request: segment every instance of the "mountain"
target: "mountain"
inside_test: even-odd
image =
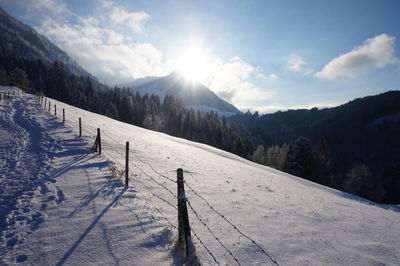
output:
[[[188,81],[179,72],[175,72],[163,77],[148,77],[135,80],[132,84],[134,91],[138,91],[140,95],[149,94],[147,95],[155,94],[160,96],[161,100],[167,95],[171,95],[178,98],[182,98],[186,107],[205,112],[212,111],[225,115],[232,115],[241,113],[236,107],[220,98],[208,88],[199,82]]]
[[[315,108],[308,110],[292,110],[259,116],[250,114],[239,115],[230,117],[229,120],[241,124],[253,133],[253,144],[262,144],[268,147],[277,144],[292,143],[301,136],[306,137],[311,140],[315,148],[321,139],[325,139],[328,145],[332,159],[332,166],[338,176],[346,176],[351,170],[360,165],[366,165],[374,176],[381,182],[385,190],[385,203],[400,203],[400,140],[398,136],[400,136],[400,91],[390,91],[377,95],[359,98],[337,107],[319,110]],[[339,185],[334,187],[342,189]]]
[[[33,28],[17,20],[8,14],[5,10],[0,7],[0,51],[11,53],[17,55],[22,58],[33,60],[41,60],[47,64],[51,64],[56,61],[64,63],[67,68],[75,75],[90,76],[92,80],[96,80],[90,73],[85,70],[76,62],[70,58],[68,54],[53,43],[44,36],[40,34]]]

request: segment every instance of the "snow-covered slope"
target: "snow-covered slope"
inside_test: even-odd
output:
[[[0,102],[0,160],[1,164],[0,179],[0,265],[134,265],[170,265],[179,261],[179,257],[173,256],[171,247],[174,235],[164,217],[157,212],[147,194],[132,187],[125,189],[119,181],[110,178],[109,163],[105,157],[96,155],[85,141],[77,137],[69,126],[65,127],[59,120],[47,114],[31,96],[10,98]]]
[[[222,115],[230,116],[241,112],[234,106],[223,100],[200,82],[190,81],[186,79],[178,72],[174,72],[164,77],[148,77],[139,79],[132,83],[133,85],[141,95],[147,94],[150,95],[159,95],[162,101],[166,95],[173,95],[171,96],[182,98],[186,107],[201,111],[210,111],[212,110]]]
[[[12,110],[36,124],[48,138],[49,153],[47,158],[56,172],[45,179],[47,185],[56,186],[48,190],[54,194],[49,204],[51,208],[37,211],[47,217],[35,228],[29,228],[29,234],[23,237],[24,243],[18,245],[18,249],[8,248],[4,241],[2,246],[6,262],[21,255],[26,255],[26,263],[49,264],[64,263],[81,264],[100,263],[103,258],[105,264],[128,264],[132,265],[179,264],[168,251],[171,240],[176,233],[176,195],[176,168],[184,169],[191,227],[199,238],[193,237],[198,256],[204,265],[215,265],[215,260],[222,265],[275,265],[305,265],[397,265],[400,257],[400,208],[396,206],[378,205],[354,196],[313,183],[246,160],[234,155],[209,146],[184,140],[123,123],[51,100],[52,105],[57,104],[58,118],[52,117],[54,113],[53,107],[50,115],[37,104],[32,96],[23,96],[2,104],[1,125],[7,120],[9,124],[16,123],[21,125],[19,116],[9,114]],[[121,187],[105,182],[107,158],[114,161],[121,170],[124,164],[125,140],[130,142],[131,151],[130,188],[124,192]],[[96,128],[100,128],[102,133],[103,154],[99,156],[88,152],[87,148],[94,140]],[[15,219],[15,223],[7,228],[3,237],[19,233],[18,228],[13,229],[24,210],[20,208],[9,215]],[[78,117],[82,117],[84,144],[77,136]],[[60,123],[60,108],[66,109],[66,125]],[[40,191],[39,187],[31,196],[35,197]],[[7,162],[3,168],[10,169]],[[20,112],[21,108],[29,113]],[[129,261],[129,255],[135,257]]]

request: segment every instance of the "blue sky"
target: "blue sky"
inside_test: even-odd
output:
[[[219,95],[243,110],[249,109],[267,112],[292,108],[307,108],[339,105],[357,97],[375,94],[390,90],[398,90],[400,82],[400,49],[399,42],[400,30],[399,1],[371,1],[367,0],[339,1],[258,1],[254,0],[240,1],[171,1],[47,0],[0,0],[0,5],[17,18],[34,27],[65,50],[84,67],[108,84],[116,84],[151,75],[164,75],[174,70],[183,51],[190,46],[200,47],[206,58],[210,70],[202,81]]]

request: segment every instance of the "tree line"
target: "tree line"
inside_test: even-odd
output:
[[[228,119],[233,122],[239,123],[251,132],[252,140],[258,146],[253,156],[255,160],[278,169],[313,181],[375,201],[390,204],[400,204],[400,138],[400,91],[390,91],[377,95],[359,98],[337,107],[321,109],[314,108],[310,110],[291,110],[262,115],[248,112]]]
[[[71,73],[64,64],[56,61],[51,65],[46,64],[39,60],[33,60],[21,58],[9,52],[0,51],[0,84],[17,86],[31,93],[39,93],[77,107],[113,118],[123,122],[157,131],[164,132],[170,135],[207,144],[236,154],[247,158],[252,151],[252,146],[249,134],[242,128],[213,112],[203,113],[190,109],[186,109],[182,100],[169,95],[162,99],[157,95],[141,95],[127,88],[114,87],[110,88],[105,86],[96,87],[90,77],[79,76]]]
[[[265,150],[263,145],[259,145],[254,152],[252,156],[253,161],[285,172],[324,185],[339,189],[378,202],[383,202],[385,198],[385,191],[382,180],[375,175],[373,175],[367,165],[363,164],[358,164],[346,172],[341,172],[335,171],[332,167],[332,160],[331,153],[325,138],[321,138],[317,145],[313,145],[309,138],[301,136],[297,140],[290,144],[285,143],[280,146],[275,144]]]
[[[400,123],[394,114],[400,112],[400,93],[392,92],[363,99],[358,99],[340,107],[320,110],[315,108],[310,110],[293,110],[260,116],[257,112],[253,114],[249,112],[228,119],[218,116],[215,112],[204,113],[185,108],[183,101],[172,96],[167,96],[163,99],[156,95],[140,95],[127,88],[101,86],[88,76],[72,74],[62,63],[47,64],[39,60],[26,59],[8,51],[0,50],[0,84],[17,86],[29,92],[42,94],[81,108],[138,126],[203,143],[231,152],[254,161],[315,182],[345,191],[379,202],[390,203],[400,203],[399,157],[400,143],[398,137],[400,133]]]

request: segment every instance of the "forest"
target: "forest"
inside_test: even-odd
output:
[[[228,119],[233,122],[239,123],[251,132],[252,142],[256,148],[252,159],[258,162],[292,174],[378,202],[393,204],[400,204],[400,138],[400,91],[390,91],[379,95],[356,99],[340,106],[332,108],[304,110],[292,110],[270,114],[260,115],[256,112],[252,114],[248,112]]]
[[[186,108],[183,101],[172,96],[166,96],[162,102],[158,95],[140,95],[126,88],[104,86],[89,76],[73,74],[63,63],[57,62],[50,64],[38,59],[27,59],[5,50],[0,50],[0,84],[17,86],[31,93],[40,94],[62,101],[80,108],[101,114],[127,123],[210,145],[254,161],[303,178],[378,202],[400,204],[400,142],[398,138],[400,134],[400,91],[395,91],[358,99],[334,108],[303,110],[292,110],[263,115],[248,112],[228,118],[222,117],[213,112],[205,113]]]
[[[33,60],[19,57],[11,52],[0,51],[0,85],[14,85],[28,92],[45,95],[83,109],[98,113],[130,124],[166,133],[170,135],[180,137],[210,145],[236,154],[240,156],[245,157],[252,152],[252,145],[250,141],[250,137],[243,128],[239,128],[235,123],[227,122],[225,117],[221,117],[213,112],[203,113],[190,109],[186,109],[182,100],[171,96],[166,96],[162,102],[158,95],[140,95],[126,88],[99,86],[94,85],[90,77],[79,76],[71,73],[63,64],[57,61],[51,65],[46,64],[40,60]]]

